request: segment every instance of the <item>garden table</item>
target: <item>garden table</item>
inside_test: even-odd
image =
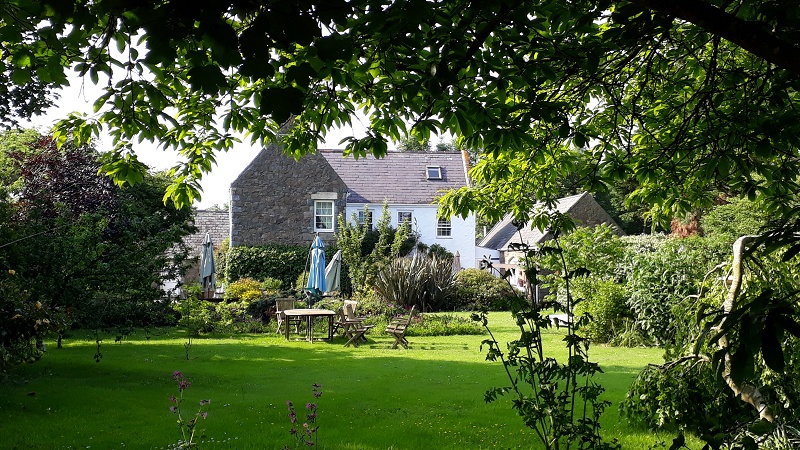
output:
[[[306,322],[306,339],[313,343],[314,336],[313,333],[313,320],[317,317],[327,317],[328,321],[328,334],[327,339],[331,340],[333,332],[333,323],[336,312],[332,310],[308,308],[310,309],[290,309],[282,311],[287,320],[291,318],[297,318]],[[289,326],[284,326],[285,340],[289,339]]]

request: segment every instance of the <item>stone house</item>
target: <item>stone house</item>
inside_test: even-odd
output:
[[[231,246],[276,244],[309,245],[317,233],[327,245],[335,241],[341,214],[349,222],[354,213],[360,222],[367,221],[375,225],[381,213],[384,202],[388,203],[393,228],[408,220],[422,243],[429,245],[438,244],[462,256],[462,267],[475,267],[475,216],[442,220],[436,218],[437,208],[433,201],[445,191],[468,185],[466,153],[458,152],[428,152],[424,153],[392,152],[379,159],[371,155],[356,159],[351,156],[345,157],[342,150],[320,150],[296,160],[283,154],[280,146],[272,144],[260,152],[230,186]]]
[[[535,228],[529,222],[520,228],[514,225],[512,215],[508,215],[494,226],[478,244],[478,252],[484,256],[480,259],[490,260],[494,267],[511,270],[510,283],[523,289],[527,282],[522,271],[520,262],[525,258],[523,253],[515,249],[515,244],[525,244],[531,247],[535,248],[553,237],[550,230],[542,230]],[[578,226],[590,227],[602,224],[608,224],[615,228],[619,235],[625,234],[609,214],[600,206],[589,192],[561,198],[557,202],[555,208],[558,212],[568,215],[574,219]]]

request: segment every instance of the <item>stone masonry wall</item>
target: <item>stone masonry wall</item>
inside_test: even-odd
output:
[[[570,216],[576,220],[578,226],[591,227],[599,225],[604,223],[612,226],[618,235],[623,235],[625,234],[619,226],[613,219],[591,195],[584,195],[568,212]]]
[[[191,254],[199,256],[202,251],[202,243],[205,236],[206,232],[210,232],[212,242],[215,248],[219,246],[223,240],[229,237],[230,233],[230,217],[228,211],[219,211],[197,210],[194,214],[194,223],[198,230],[195,234],[186,237],[184,241],[192,250]]]
[[[190,249],[190,257],[196,258],[194,262],[187,270],[183,277],[183,282],[195,282],[199,281],[199,263],[202,251],[202,243],[205,236],[206,232],[210,232],[213,245],[216,250],[224,240],[230,236],[230,216],[228,211],[219,211],[195,210],[193,217],[194,224],[199,230],[194,234],[184,237],[183,241]]]
[[[280,147],[271,144],[259,154],[231,185],[231,246],[276,244],[309,245],[314,237],[314,196],[323,193],[335,196],[334,202],[336,215],[344,211],[347,191],[345,184],[320,154],[310,154],[296,160],[281,153]],[[319,233],[327,245],[334,241],[333,233]]]

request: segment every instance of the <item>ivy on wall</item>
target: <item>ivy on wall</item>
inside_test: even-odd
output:
[[[226,280],[230,283],[242,278],[248,277],[257,280],[263,280],[267,278],[273,278],[282,281],[282,289],[291,289],[298,278],[307,268],[309,246],[283,245],[274,244],[262,246],[239,246],[230,248],[227,257]],[[331,245],[325,248],[326,257],[330,260],[337,250],[335,246]]]

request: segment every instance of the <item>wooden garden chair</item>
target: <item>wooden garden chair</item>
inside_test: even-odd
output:
[[[363,322],[365,319],[365,317],[358,317],[356,314],[356,308],[359,302],[351,300],[345,300],[343,308],[345,312],[348,321],[355,322]]]
[[[363,342],[367,341],[365,334],[368,330],[374,327],[374,325],[370,324],[369,325],[361,323],[356,324],[358,325],[353,325],[350,329],[351,336],[344,346],[347,347],[352,344],[353,346],[357,347]]]
[[[277,331],[278,334],[282,334],[285,326],[289,326],[293,325],[297,334],[299,331],[299,327],[302,321],[300,318],[292,318],[287,321],[287,317],[283,314],[283,310],[294,309],[297,300],[289,298],[280,298],[276,300],[276,309]]]
[[[393,336],[395,340],[392,347],[394,350],[401,344],[406,350],[408,347],[408,341],[405,337],[406,331],[410,323],[415,307],[413,305],[407,316],[398,316],[390,322],[385,330],[385,332]]]
[[[339,333],[339,335],[348,338],[348,339],[352,337],[352,329],[356,328],[362,321],[350,321],[346,316],[344,307],[337,309],[337,319],[334,326],[334,333]]]

